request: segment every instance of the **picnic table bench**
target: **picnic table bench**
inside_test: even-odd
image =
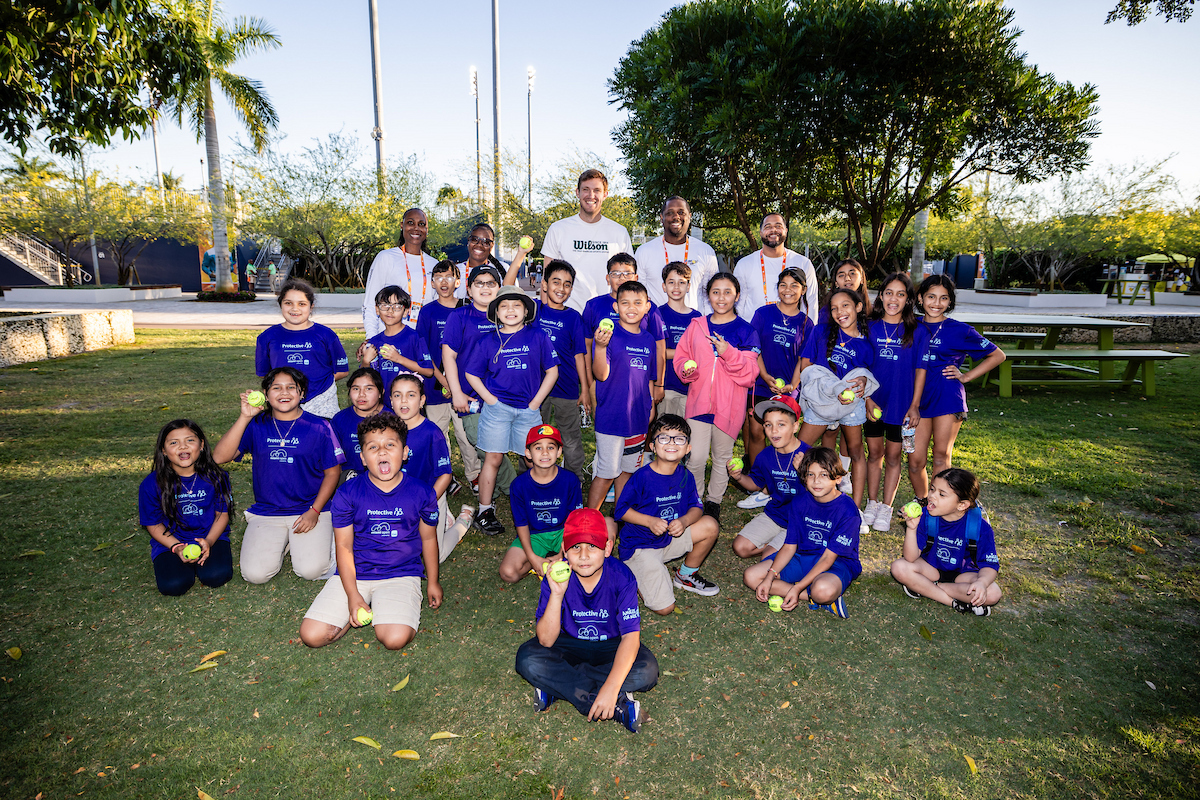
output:
[[[1000,398],[1011,398],[1013,385],[1053,384],[1058,385],[1119,385],[1127,388],[1139,382],[1146,397],[1155,396],[1155,367],[1157,362],[1183,357],[1188,354],[1159,350],[1117,350],[1111,349],[1089,350],[1019,350],[1007,353],[1007,359],[997,367]],[[1113,364],[1123,361],[1128,363],[1121,378],[1113,377]],[[1083,366],[1080,362],[1097,362],[1098,370]],[[1038,370],[1050,373],[1040,376],[1023,377]],[[1143,374],[1140,381],[1136,378],[1139,368]],[[1084,377],[1064,377],[1064,373]],[[1014,373],[1023,376],[1014,378]]]
[[[1131,274],[1127,274],[1113,278],[1102,279],[1101,292],[1117,299],[1119,305],[1123,303],[1123,299],[1128,299],[1131,307],[1137,298],[1142,284],[1146,284],[1148,296],[1152,306],[1156,305],[1155,296],[1155,287],[1156,281],[1148,275],[1135,273]],[[1132,286],[1126,295],[1126,283]]]

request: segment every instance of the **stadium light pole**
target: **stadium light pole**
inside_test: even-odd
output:
[[[528,167],[527,184],[528,204],[531,211],[532,209],[532,154],[531,133],[532,129],[531,124],[531,97],[534,86],[536,71],[532,66],[527,66],[527,145],[528,149],[527,162]]]
[[[474,66],[470,66],[470,93],[475,101],[476,152],[477,192],[477,204],[480,210],[484,209],[482,191],[481,162],[480,126],[481,124],[478,85],[478,69]]]
[[[376,145],[378,194],[381,199],[385,197],[387,192],[383,121],[382,120],[382,92],[377,0],[368,0],[369,6],[374,103],[374,117],[375,125],[371,133]]]
[[[493,224],[495,229],[497,252],[502,241],[501,205],[502,197],[502,188],[500,110],[500,85],[498,68],[500,35],[499,30],[499,0],[492,0],[493,64],[493,122],[494,146],[493,150],[494,214]]]

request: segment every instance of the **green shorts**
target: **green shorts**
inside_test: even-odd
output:
[[[530,535],[531,548],[535,555],[542,557],[556,555],[561,551],[562,546],[563,528]],[[524,549],[519,537],[514,539],[510,547]]]

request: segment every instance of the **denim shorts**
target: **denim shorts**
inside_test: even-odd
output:
[[[821,418],[808,408],[803,410],[803,423],[824,426],[834,431],[841,426],[851,427],[863,425],[866,421],[866,407],[864,399],[859,398],[854,402],[845,406],[842,418],[828,420]]]
[[[541,415],[539,409],[515,408],[498,401],[493,405],[484,404],[480,414],[478,427],[477,444],[480,450],[489,453],[503,453],[512,452],[520,455],[524,453],[526,438],[531,428],[542,425]]]

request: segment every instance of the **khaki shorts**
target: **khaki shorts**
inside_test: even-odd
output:
[[[760,513],[749,522],[738,534],[760,548],[766,546],[777,551],[784,545],[786,537],[786,528],[779,526],[765,513]]]
[[[655,611],[667,608],[675,602],[672,578],[666,563],[682,558],[694,548],[689,526],[682,535],[674,539],[664,548],[644,548],[636,550],[624,563],[634,575],[637,581],[638,589],[647,607]]]
[[[418,630],[422,598],[421,579],[415,575],[388,579],[370,580],[357,580],[357,587],[364,600],[371,608],[373,616],[372,625],[400,624]],[[349,622],[348,598],[339,575],[329,579],[306,613],[306,617],[340,628]]]
[[[623,472],[630,473],[636,472],[642,461],[645,437],[625,437],[605,434],[597,432],[595,436],[596,447],[595,454],[594,477],[599,479],[614,480]]]

